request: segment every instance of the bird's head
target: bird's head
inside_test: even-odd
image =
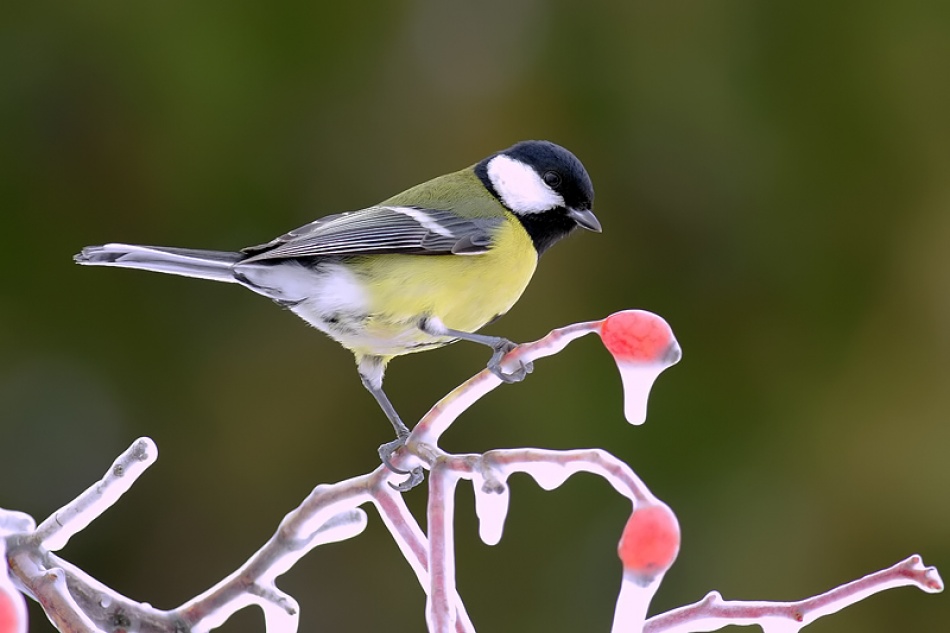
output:
[[[595,232],[601,232],[601,225],[591,210],[594,193],[590,178],[582,163],[569,150],[548,141],[522,141],[507,149],[485,158],[475,166],[475,172],[488,190],[519,219],[532,239],[539,254],[579,226]]]

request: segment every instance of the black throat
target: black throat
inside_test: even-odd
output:
[[[530,237],[539,256],[560,240],[572,232],[577,226],[576,222],[568,216],[566,210],[562,208],[558,208],[548,211],[523,215],[513,214],[521,223]]]

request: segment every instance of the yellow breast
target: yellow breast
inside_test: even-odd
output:
[[[533,275],[537,262],[537,253],[528,235],[517,221],[504,222],[494,236],[492,248],[486,253],[474,255],[388,255],[365,258],[353,268],[370,283],[368,319],[364,322],[359,340],[339,341],[358,354],[390,356],[418,351],[447,341],[426,335],[417,328],[421,318],[437,316],[448,328],[468,332],[477,331],[498,315],[506,313],[520,297]]]

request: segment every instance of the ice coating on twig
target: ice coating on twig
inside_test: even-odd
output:
[[[23,512],[8,510],[0,508],[0,537],[12,534],[30,532],[34,531],[36,527],[35,520],[29,515]]]
[[[612,623],[611,633],[629,633],[642,631],[647,612],[651,602],[662,581],[661,576],[644,585],[640,577],[627,571],[624,571]]]
[[[414,571],[421,586],[428,595],[431,590],[429,568],[430,552],[426,538],[417,522],[409,510],[402,495],[389,486],[384,484],[386,477],[379,477],[378,481],[379,485],[374,485],[371,491],[372,499],[379,512],[380,516],[403,555]],[[456,590],[451,597],[453,607],[455,611],[455,633],[472,633],[476,630]],[[379,475],[384,472],[381,468],[373,474]]]
[[[193,613],[201,613],[192,628],[200,633],[220,626],[234,613],[248,606],[257,605],[262,609],[269,631],[296,632],[299,616],[299,606],[293,598],[276,587],[276,579],[285,573],[305,555],[317,546],[352,538],[362,533],[367,525],[366,512],[359,508],[342,508],[335,498],[338,493],[332,485],[316,487],[300,506],[286,515],[277,533],[243,565],[229,576],[175,610],[187,616]],[[365,491],[354,485],[355,497],[361,504],[365,499]],[[335,514],[329,514],[335,509],[339,511]]]
[[[145,470],[154,463],[158,455],[157,448],[151,438],[139,438],[123,453],[117,458],[103,478],[90,487],[74,500],[53,514],[36,529],[35,535],[48,550],[57,551],[63,548],[71,537],[82,530],[119,500]]]
[[[410,443],[421,443],[435,446],[454,421],[475,402],[502,384],[501,380],[486,368],[443,397],[415,426],[410,439]],[[505,356],[501,366],[503,370],[512,371],[523,365],[545,357],[551,356],[561,351],[571,342],[579,338],[599,331],[602,321],[592,321],[573,324],[553,330],[537,341],[521,344]]]
[[[299,606],[295,600],[285,594],[285,604],[277,604],[266,601],[262,601],[258,603],[261,609],[265,619],[265,631],[294,632],[298,630],[299,624]]]
[[[267,572],[262,575],[262,579],[272,583],[277,577],[287,572],[301,558],[317,546],[342,541],[360,535],[366,528],[368,521],[365,511],[359,508],[352,508],[338,513],[329,517],[321,516],[323,521],[317,526],[315,521],[306,523],[303,527],[310,528],[305,531],[294,532],[288,529],[288,534],[293,534],[298,540],[294,547],[287,547],[287,554],[283,556],[274,556]]]
[[[204,633],[220,627],[235,612],[260,603],[254,596],[249,593],[245,592],[234,596],[227,601],[214,608],[209,609],[203,613],[201,618],[192,626],[193,633]],[[285,631],[292,633],[297,632],[297,617],[285,613],[282,618],[275,607],[269,605],[261,608],[265,618],[266,630]],[[271,626],[280,627],[271,630]]]
[[[473,477],[473,485],[476,515],[479,522],[479,535],[482,541],[488,545],[496,545],[501,539],[510,501],[510,490],[505,482],[499,481],[488,482],[482,474],[476,472]]]
[[[428,521],[430,589],[428,593],[426,605],[426,617],[429,631],[433,633],[448,633],[454,629],[456,612],[454,605],[454,599],[456,595],[454,541],[454,513],[455,491],[459,476],[448,469],[440,468],[433,471],[430,476],[427,517]]]
[[[651,364],[644,364],[618,361],[617,365],[621,375],[624,397],[624,415],[629,424],[640,425],[646,421],[647,415],[647,404],[650,392],[656,379],[665,367]]]
[[[573,469],[570,462],[566,463],[557,461],[549,462],[538,461],[524,464],[520,469],[531,476],[541,488],[547,491],[553,490],[559,487],[573,474],[580,471],[579,464],[574,464]]]
[[[650,312],[641,310],[627,310],[615,313],[602,320],[577,323],[555,329],[539,340],[519,345],[503,358],[502,369],[509,370],[561,352],[571,342],[589,334],[597,333],[618,364],[624,383],[625,416],[631,423],[640,424],[645,420],[647,399],[653,382],[662,371],[680,360],[681,350],[668,324],[660,317]],[[454,421],[476,401],[503,383],[499,378],[486,369],[464,383],[442,398],[420,421],[413,430],[409,443],[421,443],[435,446]]]
[[[793,633],[822,617],[832,614],[882,591],[904,586],[914,586],[927,593],[943,592],[943,581],[934,567],[925,567],[919,555],[914,555],[888,568],[875,572],[816,596],[795,602],[741,601],[724,601],[718,592],[712,591],[698,603],[678,608],[649,618],[643,629],[644,633],[687,633],[716,630],[731,625],[741,626],[756,625],[768,633]]]

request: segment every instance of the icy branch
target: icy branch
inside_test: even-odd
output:
[[[814,597],[794,602],[724,601],[718,592],[711,592],[702,601],[651,618],[644,629],[644,633],[676,633],[713,631],[731,625],[758,625],[767,633],[795,633],[817,619],[835,613],[876,593],[903,586],[914,586],[928,593],[939,593],[945,587],[935,567],[924,567],[919,556],[914,555],[884,570],[878,571]]]
[[[361,535],[368,521],[363,505],[373,505],[427,595],[426,618],[430,632],[473,633],[475,629],[455,585],[454,518],[456,488],[461,481],[472,481],[481,539],[491,545],[501,540],[511,496],[508,480],[513,473],[526,473],[545,490],[554,489],[575,473],[587,473],[602,478],[631,503],[631,514],[618,534],[618,553],[623,569],[611,632],[712,631],[731,624],[758,624],[768,633],[788,633],[885,589],[911,584],[931,593],[943,590],[937,570],[923,567],[918,556],[810,599],[792,603],[725,602],[714,591],[701,602],[646,619],[650,601],[679,552],[680,528],[675,515],[625,463],[601,449],[558,451],[533,448],[495,450],[480,454],[448,454],[437,445],[443,433],[477,400],[502,383],[486,369],[450,392],[423,417],[393,461],[406,468],[421,464],[430,471],[425,532],[409,511],[401,494],[392,488],[393,473],[384,468],[337,483],[317,485],[301,504],[283,518],[273,536],[239,568],[203,593],[174,609],[162,610],[126,598],[53,553],[117,501],[157,458],[157,449],[148,437],[138,440],[114,462],[103,478],[37,526],[29,515],[0,509],[0,560],[5,560],[9,574],[0,574],[0,633],[24,633],[27,621],[20,591],[39,602],[52,623],[61,631],[206,632],[223,624],[233,613],[250,605],[262,608],[268,632],[292,633],[298,629],[300,608],[295,599],[278,588],[276,580],[315,547]],[[645,421],[648,393],[659,372],[680,360],[681,351],[667,323],[656,315],[631,309],[600,320],[567,326],[512,351],[503,361],[515,366],[556,354],[574,340],[596,332],[615,359],[623,381],[625,416],[634,425]]]
[[[50,551],[57,551],[63,548],[71,537],[85,528],[114,504],[157,459],[157,448],[150,438],[140,438],[118,457],[104,477],[68,504],[54,513],[35,530],[31,537]]]

